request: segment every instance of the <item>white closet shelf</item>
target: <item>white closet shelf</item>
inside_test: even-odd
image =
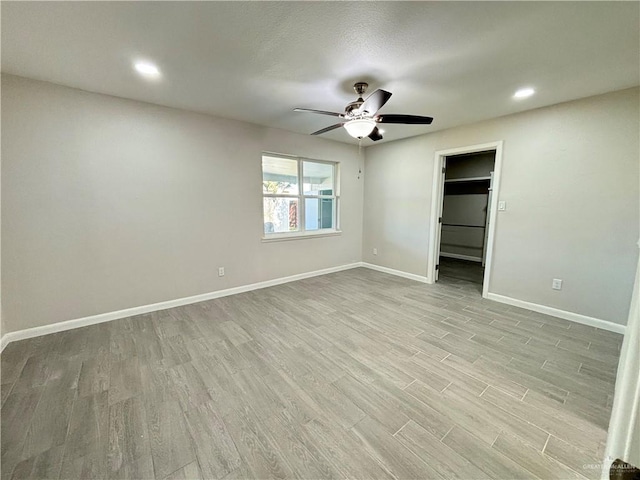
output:
[[[483,181],[487,181],[491,180],[491,176],[482,176],[480,177],[469,177],[463,178],[449,179],[445,179],[445,183],[464,182]]]

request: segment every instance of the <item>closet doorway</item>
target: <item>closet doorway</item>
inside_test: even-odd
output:
[[[497,188],[501,158],[501,142],[437,152],[436,157],[436,174],[434,178],[431,242],[430,244],[428,281],[434,284],[439,278],[457,281],[463,281],[477,284],[485,297],[488,289],[495,219],[493,218],[497,209]]]
[[[488,232],[489,209],[495,161],[495,151],[446,156],[444,161],[445,172],[440,243],[440,252],[438,266],[438,276],[467,281],[481,285],[484,275],[484,268],[486,260],[486,244]]]

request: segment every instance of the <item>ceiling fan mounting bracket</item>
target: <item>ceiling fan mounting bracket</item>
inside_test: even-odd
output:
[[[356,93],[359,97],[362,97],[366,91],[368,87],[368,83],[364,82],[358,82],[354,84],[354,89]]]

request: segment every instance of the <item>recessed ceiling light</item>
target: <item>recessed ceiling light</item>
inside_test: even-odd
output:
[[[381,128],[378,128],[378,132],[381,134],[385,133],[385,130]]]
[[[533,95],[536,91],[532,88],[524,88],[515,92],[514,97],[515,98],[520,99],[522,98],[526,98]]]
[[[133,67],[141,74],[148,77],[156,77],[160,75],[160,71],[154,64],[147,62],[136,62]]]

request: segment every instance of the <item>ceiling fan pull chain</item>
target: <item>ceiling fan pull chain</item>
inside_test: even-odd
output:
[[[358,172],[357,179],[361,179],[363,160],[364,160],[362,156],[362,137],[361,137],[359,138],[358,139],[358,151],[359,167]]]

